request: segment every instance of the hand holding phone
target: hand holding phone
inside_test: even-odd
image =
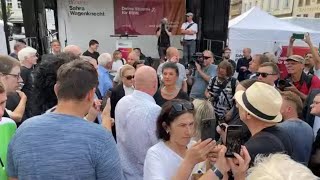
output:
[[[226,157],[234,157],[234,153],[240,154],[241,147],[242,143],[242,126],[240,125],[230,125],[227,127],[226,144],[227,150],[225,154]]]
[[[304,39],[305,38],[305,34],[299,33],[293,33],[292,37],[295,39]]]
[[[210,118],[208,119],[202,119],[200,124],[201,130],[201,140],[203,141],[210,138],[213,140],[215,139],[216,135],[216,126],[217,122],[215,118]]]

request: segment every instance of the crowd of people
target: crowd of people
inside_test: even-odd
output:
[[[51,42],[52,53],[38,57],[37,50],[21,42],[17,42],[11,55],[0,55],[0,166],[0,179],[60,179],[153,180],[166,179],[179,180],[198,179],[202,180],[223,179],[249,180],[270,179],[284,180],[292,179],[315,180],[320,176],[320,58],[307,33],[304,40],[310,48],[310,52],[303,57],[292,53],[294,39],[290,38],[288,56],[286,62],[288,77],[281,79],[276,57],[270,52],[252,55],[250,47],[243,48],[243,57],[236,62],[230,58],[231,49],[225,47],[221,61],[216,60],[214,54],[209,50],[204,51],[192,61],[182,58],[177,48],[170,46],[170,30],[163,19],[163,27],[157,28],[157,34],[166,36],[158,41],[160,58],[165,59],[156,67],[148,66],[140,49],[136,48],[124,59],[120,50],[109,53],[98,53],[99,43],[96,39],[89,42],[88,49],[84,53],[78,45],[69,45],[62,49],[59,41],[55,40]],[[183,40],[189,54],[194,47],[194,36],[197,29],[192,20],[193,13],[188,13],[188,22],[181,28],[186,36]],[[236,126],[241,128],[241,136],[233,137],[241,145],[239,152],[230,151],[228,139],[228,128]],[[212,133],[216,137],[203,139],[203,120],[210,118],[215,122]],[[191,69],[186,69],[186,62],[190,65]],[[231,153],[232,157],[226,156],[226,152]]]

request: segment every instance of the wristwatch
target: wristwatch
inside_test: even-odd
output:
[[[224,179],[223,178],[223,175],[219,169],[214,166],[211,167],[213,168],[211,168],[214,173],[219,179],[220,180]]]

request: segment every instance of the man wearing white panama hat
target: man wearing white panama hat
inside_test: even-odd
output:
[[[270,154],[278,152],[282,152],[291,155],[292,153],[292,142],[291,142],[288,134],[282,129],[277,127],[276,124],[282,121],[282,116],[280,112],[281,107],[282,103],[282,98],[280,94],[274,87],[261,82],[256,82],[250,87],[245,91],[240,91],[236,92],[235,97],[239,111],[240,118],[248,127],[252,135],[252,136],[245,144],[253,161],[258,154]]]

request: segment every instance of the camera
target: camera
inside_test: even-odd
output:
[[[201,52],[197,52],[192,55],[192,59],[189,64],[191,66],[194,68],[196,67],[195,64],[196,63],[198,63],[202,68],[204,65],[204,54]]]
[[[284,80],[279,80],[277,84],[277,88],[282,91],[284,91],[285,88],[288,87],[292,86],[292,84],[290,80],[288,79],[282,79]]]

